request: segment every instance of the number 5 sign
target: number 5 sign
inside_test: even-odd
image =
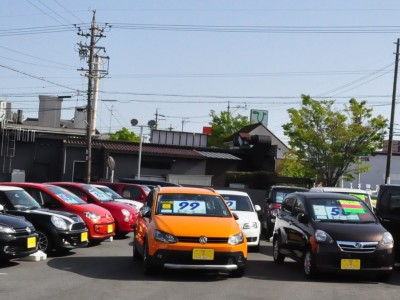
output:
[[[251,110],[250,115],[250,123],[253,124],[258,123],[262,123],[266,128],[268,124],[268,111],[264,110]]]

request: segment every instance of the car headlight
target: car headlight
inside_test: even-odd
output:
[[[315,235],[315,240],[319,243],[333,243],[333,239],[331,238],[329,234],[322,230],[316,230]]]
[[[176,237],[172,235],[159,230],[155,230],[154,235],[154,239],[160,242],[170,244],[178,242],[177,238]]]
[[[98,214],[91,212],[83,212],[84,215],[91,220],[95,221],[99,221],[101,218]]]
[[[68,226],[66,222],[63,218],[56,216],[52,216],[51,219],[51,221],[55,227],[59,229],[66,230],[68,229]]]
[[[244,239],[244,236],[242,232],[239,233],[234,235],[231,235],[228,240],[228,244],[233,245],[237,245],[241,243],[243,243]]]
[[[131,213],[126,209],[121,209],[122,214],[126,217],[129,217]]]
[[[257,224],[256,222],[252,222],[250,223],[246,223],[243,225],[243,229],[253,229],[257,228]]]
[[[0,225],[0,233],[7,234],[15,233],[15,232],[14,228],[6,226]]]
[[[394,243],[394,240],[392,235],[388,232],[384,232],[383,236],[381,242],[380,240],[381,245],[389,245]]]

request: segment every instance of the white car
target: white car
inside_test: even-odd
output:
[[[261,211],[261,207],[258,205],[254,205],[249,195],[245,192],[230,190],[217,190],[215,191],[223,197],[230,208],[238,217],[237,222],[240,226],[247,239],[247,245],[257,251],[259,250],[261,229],[260,223],[257,212]]]
[[[96,184],[92,184],[90,185],[100,190],[105,193],[109,196],[114,200],[118,202],[121,202],[134,207],[138,210],[143,206],[143,203],[133,200],[124,198],[109,187],[107,186]]]

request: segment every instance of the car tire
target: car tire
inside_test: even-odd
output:
[[[283,263],[285,258],[285,254],[284,256],[280,251],[281,246],[280,237],[276,237],[278,238],[274,238],[273,243],[273,258],[274,262],[280,264],[278,263]]]
[[[46,253],[50,252],[52,249],[52,242],[50,237],[48,233],[43,230],[38,229],[36,232],[38,235],[38,250],[40,250]]]
[[[244,276],[245,272],[245,267],[239,267],[235,270],[231,271],[229,275],[231,276],[229,277],[235,278],[239,278]]]
[[[143,256],[143,264],[144,274],[147,275],[154,275],[158,270],[154,264],[149,260],[151,260],[149,254],[147,242],[144,243]]]
[[[315,263],[315,258],[310,248],[306,253],[304,257],[303,265],[304,271],[306,278],[311,279],[315,278],[317,274],[317,271]]]
[[[142,258],[141,257],[137,249],[136,242],[135,233],[133,233],[133,238],[132,249],[133,247],[132,258],[133,260],[138,261]]]

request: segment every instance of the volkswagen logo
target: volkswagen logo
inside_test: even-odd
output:
[[[357,242],[356,244],[355,242],[355,247],[358,248],[362,248],[363,246],[363,244],[359,242]]]
[[[203,236],[202,235],[199,239],[199,242],[202,244],[206,244],[207,242],[207,237]]]
[[[26,227],[26,231],[29,233],[31,233],[31,229],[28,227]]]

